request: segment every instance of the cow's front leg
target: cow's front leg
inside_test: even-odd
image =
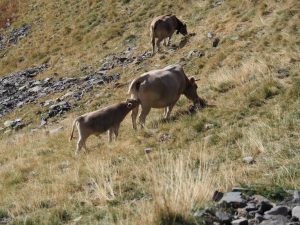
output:
[[[132,123],[133,129],[137,129],[136,120],[138,114],[139,108],[139,106],[138,106],[133,109],[132,110],[131,116],[132,118]]]
[[[142,110],[140,115],[139,117],[139,121],[141,125],[142,129],[143,127],[144,129],[145,123],[146,118],[150,111],[151,107],[146,106],[142,106]]]

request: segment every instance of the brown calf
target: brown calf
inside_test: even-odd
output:
[[[74,128],[76,124],[79,136],[75,153],[76,156],[79,152],[83,146],[86,150],[86,141],[89,136],[94,134],[98,136],[101,133],[108,131],[109,141],[112,141],[112,136],[114,132],[116,139],[117,139],[119,127],[121,123],[125,117],[131,110],[139,105],[139,101],[132,99],[127,99],[127,101],[112,105],[102,109],[92,112],[83,115],[76,118],[73,123],[72,131],[70,137],[70,142],[73,137]]]

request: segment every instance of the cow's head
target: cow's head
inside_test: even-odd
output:
[[[191,77],[191,78],[187,80],[187,82],[186,89],[185,89],[183,94],[189,99],[192,101],[193,101],[194,105],[199,105],[201,104],[201,100],[197,93],[197,89],[198,87],[196,83],[196,81],[194,77]]]
[[[136,107],[140,104],[140,101],[135,99],[128,99],[127,98],[126,103],[127,108],[132,109]]]
[[[177,34],[181,33],[181,34],[185,36],[186,34],[187,36],[187,28],[186,24],[181,23],[179,26],[178,31],[177,29]]]

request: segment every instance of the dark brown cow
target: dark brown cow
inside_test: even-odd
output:
[[[196,81],[193,77],[189,78],[184,74],[183,68],[179,65],[171,65],[161,69],[157,70],[153,70],[143,74],[139,77],[133,80],[130,85],[128,93],[131,94],[131,98],[139,100],[141,105],[142,110],[139,119],[142,126],[144,126],[146,118],[151,108],[165,108],[165,118],[169,118],[172,109],[178,100],[182,93],[189,99],[192,100],[194,104],[198,107],[204,107],[204,102],[199,97],[197,93],[197,86]],[[132,110],[132,118],[133,128],[136,129],[136,118],[138,113],[139,107],[137,107]]]
[[[187,35],[187,31],[186,24],[182,23],[175,15],[164,15],[157,17],[151,22],[150,29],[151,36],[152,40],[153,54],[154,56],[155,50],[155,39],[157,39],[156,41],[156,45],[158,49],[159,52],[160,50],[160,43],[163,39],[164,40],[164,44],[169,46],[171,38],[174,32],[177,30],[177,34],[180,33],[183,35]],[[169,38],[167,44],[165,38]]]
[[[114,132],[116,139],[117,139],[120,124],[128,113],[134,108],[138,106],[139,102],[138,100],[131,99],[127,99],[127,101],[112,105],[102,109],[92,112],[83,115],[76,118],[73,123],[72,131],[70,137],[70,142],[72,140],[75,124],[78,131],[79,137],[75,154],[77,155],[83,146],[86,150],[86,145],[85,143],[88,137],[93,134],[98,135],[103,132],[108,131],[109,141],[112,141],[112,136]]]

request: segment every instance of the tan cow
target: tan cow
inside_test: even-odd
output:
[[[76,124],[79,136],[75,153],[76,156],[79,152],[83,146],[86,150],[86,141],[89,136],[94,134],[98,136],[101,133],[108,131],[109,140],[111,143],[113,133],[115,134],[116,140],[118,136],[118,132],[120,124],[128,113],[134,108],[139,105],[139,101],[132,99],[127,99],[127,101],[112,105],[102,109],[92,112],[83,115],[76,118],[73,123],[72,131],[70,137],[70,142],[73,137],[74,128]]]
[[[183,68],[179,65],[171,65],[161,69],[157,70],[153,70],[143,74],[139,77],[133,80],[130,85],[128,93],[131,94],[131,98],[139,100],[141,105],[142,110],[139,117],[140,122],[143,128],[146,117],[150,111],[151,108],[165,108],[165,118],[169,118],[172,109],[178,100],[182,93],[189,99],[192,100],[194,104],[198,107],[203,107],[205,103],[199,97],[197,93],[197,86],[196,81],[193,77],[189,78],[184,74]],[[137,107],[132,110],[132,118],[133,128],[136,129],[136,118],[138,113],[139,107]]]
[[[159,52],[160,50],[160,43],[163,39],[164,41],[164,45],[167,45],[171,44],[170,43],[171,38],[174,32],[177,30],[177,34],[181,33],[182,35],[186,35],[187,31],[186,24],[182,23],[175,15],[164,15],[157,17],[152,21],[150,26],[150,30],[152,41],[152,46],[153,50],[152,54],[154,55],[155,51],[155,39],[157,39],[156,41],[156,45],[158,49]],[[168,38],[168,40],[167,44],[166,43],[166,38]]]

